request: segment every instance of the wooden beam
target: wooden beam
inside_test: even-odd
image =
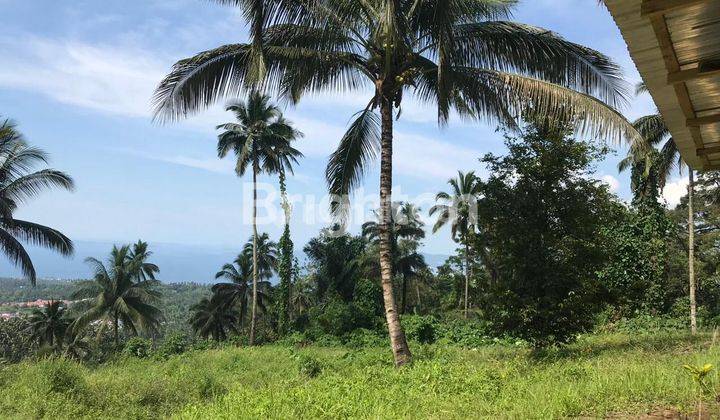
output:
[[[692,80],[720,75],[720,60],[713,60],[711,61],[702,62],[695,68],[673,72],[668,74],[668,84],[675,84],[687,82]]]
[[[644,17],[650,17],[659,15],[663,15],[669,12],[683,8],[705,3],[709,3],[716,0],[644,0],[641,7],[641,15]]]
[[[720,146],[711,146],[713,147],[708,147],[702,148],[697,150],[697,155],[700,156],[706,156],[712,154],[720,153]]]
[[[720,123],[720,114],[715,114],[707,116],[694,118],[687,120],[687,127],[696,127],[718,123]]]

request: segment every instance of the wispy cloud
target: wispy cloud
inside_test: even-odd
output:
[[[60,41],[31,36],[27,36],[19,42],[17,38],[0,38],[0,54],[5,58],[0,70],[0,86],[14,89],[30,91],[45,95],[58,102],[82,107],[111,114],[138,117],[150,117],[150,99],[156,83],[161,79],[167,66],[145,50],[122,48],[113,45],[91,44],[73,41]]]

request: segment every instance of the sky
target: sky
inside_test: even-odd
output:
[[[18,217],[50,225],[78,241],[129,242],[140,238],[150,242],[233,249],[238,249],[251,235],[248,180],[235,177],[233,159],[219,160],[216,155],[217,124],[232,121],[232,115],[223,111],[224,102],[187,120],[165,125],[152,123],[151,99],[154,88],[177,60],[217,46],[246,40],[246,27],[237,9],[202,0],[73,0],[0,0],[0,116],[14,120],[30,142],[52,154],[52,166],[72,174],[77,184],[76,192],[52,191],[19,210]],[[435,111],[407,100],[396,129],[394,165],[394,198],[418,199],[427,211],[436,192],[446,189],[447,180],[460,170],[486,173],[477,159],[487,153],[504,154],[503,138],[492,125],[452,120],[447,128],[437,128]],[[352,115],[368,102],[367,91],[344,95],[330,94],[307,97],[296,107],[284,107],[285,114],[305,136],[296,145],[306,155],[287,184],[290,194],[304,199],[294,206],[292,228],[297,248],[317,234],[328,218],[318,216],[326,207],[321,199],[326,193],[324,171],[328,155],[334,150]],[[521,0],[512,20],[553,30],[567,39],[602,51],[622,66],[629,84],[640,80],[618,30],[606,9],[595,0]],[[617,162],[625,152],[621,147],[597,167],[596,177],[606,182],[622,199],[629,199],[629,174],[617,174]],[[427,238],[424,252],[449,255],[455,247],[447,229]],[[624,112],[630,120],[655,111],[648,95],[635,99]],[[684,194],[685,181],[678,176],[669,182],[664,195],[671,206]],[[368,172],[360,196],[377,196],[378,165]],[[267,218],[260,228],[278,239],[282,228],[281,218]],[[278,212],[277,195],[260,191]],[[275,178],[261,177],[265,192],[277,182]]]

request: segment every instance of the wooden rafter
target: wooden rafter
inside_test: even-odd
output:
[[[641,7],[641,12],[642,16],[647,17],[661,16],[669,12],[683,8],[718,0],[644,0]]]
[[[720,75],[720,62],[716,60],[714,61],[701,63],[695,68],[673,72],[668,74],[668,84],[676,84],[698,79],[716,76]]]
[[[702,148],[697,150],[697,155],[700,156],[706,156],[712,154],[720,153],[720,146],[710,146],[712,147],[708,147]]]
[[[687,121],[687,127],[693,127],[718,123],[720,123],[720,114],[711,115],[700,117],[689,119]]]

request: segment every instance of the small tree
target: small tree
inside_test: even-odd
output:
[[[488,182],[480,182],[481,198],[478,204],[479,218],[488,229],[486,235],[498,272],[498,283],[491,284],[484,308],[497,333],[510,334],[524,338],[537,347],[573,341],[577,334],[591,328],[596,313],[602,308],[604,290],[596,274],[605,260],[598,234],[617,206],[605,186],[585,176],[593,170],[593,162],[604,154],[605,150],[590,143],[574,139],[566,127],[542,121],[527,125],[520,138],[506,138],[509,155],[505,157],[487,156],[481,160],[487,164],[490,174]]]

